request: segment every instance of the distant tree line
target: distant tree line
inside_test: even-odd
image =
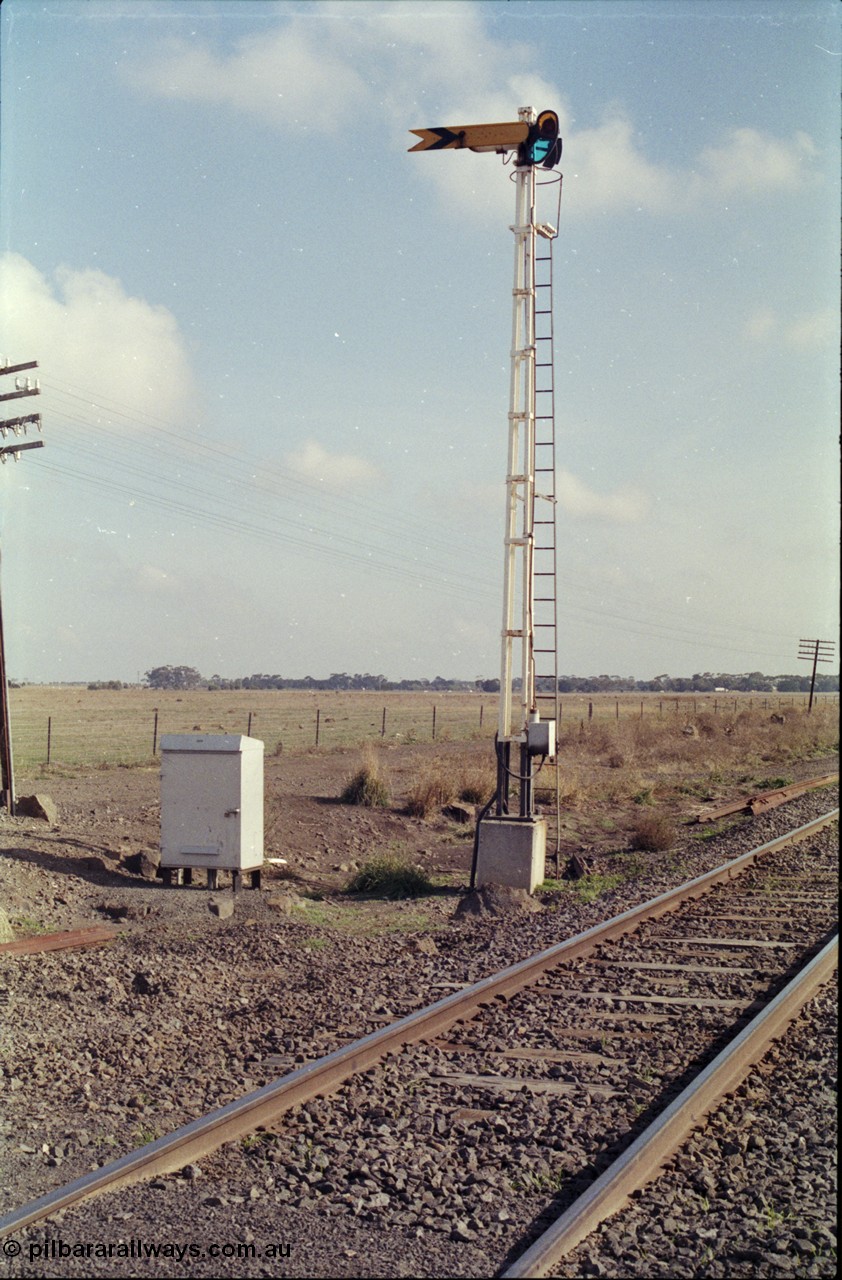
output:
[[[270,689],[409,691],[421,690],[442,691],[480,691],[494,693],[499,692],[499,680],[453,680],[438,676],[431,680],[421,678],[390,682],[384,675],[335,673],[326,678],[315,678],[311,676],[292,678],[274,674],[260,673],[242,677],[228,678],[215,674],[209,677],[202,676],[195,668],[183,666],[161,666],[145,672],[144,681],[147,687],[158,689],[190,689],[205,688],[211,690]]]
[[[747,673],[697,673],[689,677],[673,677],[667,674],[658,675],[651,680],[643,681],[628,677],[603,675],[587,677],[559,676],[558,685],[560,693],[581,692],[585,693],[660,692],[686,693],[693,692],[710,693],[722,690],[737,692],[808,692],[810,687],[810,675],[767,675],[758,671]],[[822,676],[817,674],[815,688],[819,692],[839,692],[839,675]]]
[[[225,678],[217,674],[204,678],[196,668],[185,666],[159,666],[146,672],[144,679],[148,688],[186,690],[204,688],[212,690],[268,689],[407,691],[498,693],[501,685],[498,679],[453,680],[438,676],[431,680],[424,679],[388,680],[384,675],[335,673],[326,678],[295,678],[263,673],[233,678]],[[661,692],[665,693],[762,692],[798,693],[810,691],[809,675],[787,675],[767,676],[756,670],[750,673],[697,673],[689,677],[672,677],[665,673],[647,681],[613,675],[583,677],[561,676],[558,681],[559,693],[615,693]],[[839,692],[839,676],[816,674],[816,692]],[[120,681],[94,682],[88,688],[121,688]],[[552,692],[552,681],[539,680],[539,692]]]

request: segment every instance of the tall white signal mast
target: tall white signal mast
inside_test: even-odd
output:
[[[412,130],[421,140],[412,151],[468,148],[474,151],[517,152],[513,178],[516,186],[514,280],[512,294],[512,326],[499,710],[497,734],[497,784],[493,817],[479,822],[473,879],[495,880],[531,889],[544,878],[546,823],[534,815],[534,759],[554,757],[558,690],[556,604],[555,478],[551,243],[557,234],[558,206],[555,213],[556,225],[537,219],[536,196],[539,185],[557,184],[560,204],[561,174],[551,172],[561,157],[558,116],[550,110],[537,114],[528,107],[519,109],[517,122]],[[542,721],[537,703],[542,696],[552,699],[553,715]],[[515,788],[520,796],[517,816],[510,812],[510,795]],[[549,243],[545,254],[536,253],[539,239]],[[546,182],[535,180],[538,166]],[[512,746],[520,749],[514,763]]]

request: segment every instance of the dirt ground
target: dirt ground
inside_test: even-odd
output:
[[[345,885],[356,866],[375,855],[395,854],[432,872],[469,873],[474,827],[438,815],[425,820],[410,817],[401,811],[407,792],[427,761],[455,753],[462,759],[472,752],[479,760],[488,754],[484,744],[388,747],[381,752],[394,803],[388,808],[367,808],[341,804],[338,798],[350,776],[361,766],[359,749],[308,752],[265,759],[265,857],[287,859],[287,869],[266,872],[329,891]],[[52,827],[42,819],[5,817],[2,830],[7,837],[16,829],[57,859],[98,858],[107,870],[116,871],[125,855],[158,848],[160,776],[158,768],[118,768],[56,770],[49,776],[17,777],[17,798],[33,794],[49,796],[57,806],[58,822]]]
[[[456,821],[439,810],[424,820],[403,811],[407,794],[420,775],[434,763],[438,768],[488,767],[488,777],[493,777],[487,742],[394,745],[382,749],[378,759],[391,788],[392,804],[387,808],[363,808],[338,802],[346,782],[362,763],[359,749],[301,752],[265,759],[265,857],[286,860],[284,864],[266,866],[263,882],[284,881],[309,894],[336,895],[361,864],[376,856],[393,855],[418,866],[454,893],[468,883],[473,851],[474,821]],[[17,777],[16,795],[47,794],[56,806],[58,818],[54,825],[33,817],[0,818],[0,836],[9,859],[39,867],[53,874],[74,870],[98,885],[126,888],[139,879],[122,865],[127,855],[157,850],[159,842],[159,770],[155,768],[54,769],[49,776]],[[585,854],[596,871],[611,853],[628,848],[628,834],[641,808],[630,798],[573,807],[562,813],[561,868],[573,853]],[[6,882],[2,904],[10,916],[26,917],[33,929],[73,927],[82,921],[61,922],[61,894],[44,894],[40,912],[23,887]],[[677,825],[695,816],[703,806],[697,796],[663,785],[658,807]],[[837,758],[804,761],[788,767],[788,777],[813,777],[837,766]],[[720,790],[734,797],[747,789],[725,784]],[[228,879],[220,872],[220,888]]]

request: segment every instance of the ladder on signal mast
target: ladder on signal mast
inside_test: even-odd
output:
[[[558,683],[557,604],[557,520],[554,364],[552,238],[542,238],[535,260],[535,433],[534,486],[532,502],[534,604],[533,625],[533,653],[535,700],[544,711],[542,718],[557,720]]]
[[[558,682],[557,509],[556,473],[553,291],[553,242],[558,231],[545,223],[538,230],[534,263],[535,424],[534,447],[534,485],[532,502],[533,556],[533,640],[532,653],[535,705],[542,718],[555,721],[557,735],[560,729]],[[557,757],[552,766],[555,801],[555,858],[558,871],[560,828],[560,776]]]

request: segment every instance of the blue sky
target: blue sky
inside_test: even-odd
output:
[[[134,679],[152,665],[186,663],[208,674],[375,672],[391,677],[498,675],[515,191],[500,157],[459,152],[408,154],[412,128],[516,119],[519,106],[558,110],[564,142],[560,235],[554,245],[560,672],[649,676],[707,671],[798,671],[798,639],[838,636],[838,99],[842,46],[835,0],[627,0],[442,3],[6,0],[2,7],[0,350],[10,362],[38,359],[41,399],[14,403],[42,412],[45,447],[0,470],[4,616],[10,676],[30,680]]]

